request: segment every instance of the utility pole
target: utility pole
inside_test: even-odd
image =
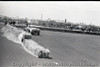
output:
[[[67,19],[65,19],[65,24],[67,21]]]
[[[7,17],[5,15],[5,26],[8,22],[7,21]]]

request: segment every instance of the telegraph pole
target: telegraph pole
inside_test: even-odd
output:
[[[65,19],[65,24],[67,21],[67,19]]]

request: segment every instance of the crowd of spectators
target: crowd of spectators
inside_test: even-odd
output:
[[[52,28],[57,28],[67,30],[74,31],[78,31],[84,33],[91,33],[100,34],[100,27],[98,26],[93,25],[79,24],[74,24],[70,22],[63,23],[54,21],[39,21],[39,25]]]
[[[76,31],[84,33],[91,33],[100,34],[100,27],[98,26],[92,25],[80,24],[76,24],[69,22],[59,22],[52,20],[47,21],[39,20],[38,23],[38,25],[51,28],[60,29],[74,31]],[[5,22],[5,26],[7,23],[14,24],[16,23],[16,20],[20,22],[17,23],[21,24],[19,23],[23,24],[26,24],[26,27],[28,25],[27,21],[24,19],[18,20],[20,19],[12,19],[8,17],[3,17],[5,18],[0,17],[0,22]]]

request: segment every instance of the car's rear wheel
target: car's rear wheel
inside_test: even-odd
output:
[[[40,35],[39,31],[37,34],[38,35]]]
[[[22,38],[21,41],[22,42],[25,40]]]
[[[49,58],[49,53],[44,53],[44,58]]]
[[[43,58],[43,52],[41,50],[38,54],[38,58]]]

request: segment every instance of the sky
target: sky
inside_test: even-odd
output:
[[[28,18],[41,19],[41,15],[43,16],[42,18],[43,20],[47,20],[49,18],[53,20],[61,20],[65,21],[63,20],[67,19],[67,21],[74,23],[80,23],[91,24],[95,25],[100,26],[100,2],[98,1],[86,1],[88,2],[84,1],[11,1],[7,2],[9,1],[2,2],[4,1],[0,1],[0,15],[2,15],[12,17],[17,17],[17,16],[21,18],[26,18],[26,17]]]

